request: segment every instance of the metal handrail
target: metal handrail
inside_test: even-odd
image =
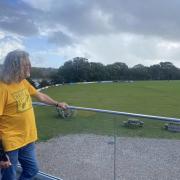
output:
[[[159,116],[150,115],[140,114],[124,112],[108,110],[92,108],[81,107],[75,106],[68,106],[68,109],[75,110],[91,111],[93,112],[106,113],[110,114],[119,115],[134,117],[147,118],[154,120],[157,120],[169,122],[176,122],[180,123],[180,119],[178,118],[167,117]],[[115,119],[114,122],[114,178],[112,179],[116,180],[116,135],[115,128],[116,124],[115,123]],[[33,105],[40,106],[48,106],[55,107],[52,105],[50,105],[39,102],[33,102]]]
[[[83,107],[73,106],[68,106],[69,109],[76,110],[90,111],[104,113],[119,115],[134,117],[147,118],[155,120],[157,120],[171,122],[179,122],[180,124],[180,119],[178,118],[167,117],[159,116],[150,115],[140,114],[133,113],[123,112],[118,111],[106,110],[102,109],[90,108]],[[54,105],[50,105],[39,102],[33,102],[33,105],[42,106],[52,106]]]

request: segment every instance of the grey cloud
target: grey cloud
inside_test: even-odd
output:
[[[5,1],[0,1],[0,28],[18,33],[25,36],[37,34],[39,28],[49,28],[53,30],[56,27],[63,26],[72,34],[81,40],[83,37],[95,35],[102,35],[120,33],[122,32],[153,36],[178,41],[180,40],[179,32],[180,26],[180,13],[179,9],[180,5],[180,0],[175,0],[171,1],[167,0],[150,0],[152,1],[144,0],[99,0],[73,0],[69,1],[65,0],[51,0],[51,4],[50,7],[43,11],[40,4],[40,8],[33,8],[26,0],[26,3],[21,2],[20,6],[14,6],[5,2],[8,2],[4,0]],[[60,43],[60,45],[66,45],[69,43],[73,43],[74,40],[61,34],[61,28],[55,35],[49,34],[49,41],[53,43]],[[99,11],[102,17],[100,18],[96,15]],[[110,18],[106,21],[102,21],[106,16]]]
[[[16,33],[20,35],[25,36],[33,35],[38,33],[38,31],[35,25],[31,20],[27,19],[26,20],[24,19],[17,19],[13,21],[0,22],[0,27],[5,30],[11,32]]]
[[[50,23],[61,24],[73,33],[78,36],[84,36],[102,34],[118,33],[123,32],[127,32],[135,34],[139,34],[153,36],[161,37],[165,39],[178,40],[179,42],[180,17],[180,13],[179,9],[180,5],[180,1],[176,0],[172,1],[166,0],[150,0],[152,1],[137,0],[131,1],[133,0],[99,0],[97,1],[93,0],[89,0],[79,1],[77,0],[67,1],[55,1],[48,13],[47,21],[44,21],[44,23]],[[100,21],[94,12],[99,11],[105,16],[109,16],[108,26],[102,21]]]
[[[49,42],[57,44],[60,46],[72,45],[75,41],[75,40],[62,32],[58,31],[59,32],[55,32],[50,35],[48,41],[49,39]]]
[[[0,29],[18,34],[19,35],[25,36],[29,36],[33,35],[38,34],[38,28],[35,23],[36,20],[34,16],[36,13],[32,8],[21,2],[16,4],[12,2],[11,3],[7,1],[3,0],[1,1],[0,2]],[[33,13],[34,11],[34,15]]]
[[[101,8],[106,12],[112,13],[112,20],[111,22],[117,31],[130,32],[136,34],[141,34],[154,36],[158,36],[166,39],[179,40],[179,36],[180,20],[179,22],[180,14],[179,8],[180,6],[180,1],[176,0],[172,1],[166,0],[153,0],[149,1],[139,0],[134,1],[128,0],[124,1],[122,0],[118,1],[114,0],[110,1],[106,0],[104,1],[105,2],[100,4]]]
[[[56,6],[53,7],[48,13],[49,13],[48,17],[48,21],[51,22],[62,24],[75,34],[80,35],[100,34],[107,33],[109,31],[102,22],[98,21],[97,17],[93,14],[93,11],[98,10],[96,5],[97,4],[86,0],[85,2],[81,3],[74,3],[78,1],[62,1],[65,3],[63,3],[58,6],[58,0]]]

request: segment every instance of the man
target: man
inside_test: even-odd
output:
[[[0,164],[2,180],[16,180],[16,169],[18,161],[21,165],[23,170],[19,180],[29,180],[33,178],[38,172],[38,168],[36,156],[34,143],[37,139],[37,133],[34,114],[32,105],[31,96],[35,97],[41,102],[61,108],[66,109],[68,104],[64,103],[60,103],[43,93],[37,91],[26,79],[30,76],[31,64],[29,59],[29,55],[27,52],[20,50],[14,50],[16,51],[9,52],[6,57],[4,62],[3,67],[1,74],[0,85]]]

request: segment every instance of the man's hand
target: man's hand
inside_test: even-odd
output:
[[[0,168],[7,168],[12,165],[7,154],[4,156],[6,156],[6,160],[1,160],[0,163]]]
[[[66,110],[68,108],[68,104],[64,102],[60,102],[62,103],[57,103],[57,108],[62,108],[60,109]]]
[[[9,168],[7,167],[11,166],[11,164],[10,160],[8,156],[4,150],[3,146],[2,139],[0,139],[0,168]]]

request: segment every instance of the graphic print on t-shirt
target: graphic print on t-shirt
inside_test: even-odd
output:
[[[31,108],[32,106],[31,99],[29,93],[27,89],[23,89],[21,90],[16,92],[11,95],[13,96],[17,103],[17,108],[18,112],[22,112],[27,110]]]

